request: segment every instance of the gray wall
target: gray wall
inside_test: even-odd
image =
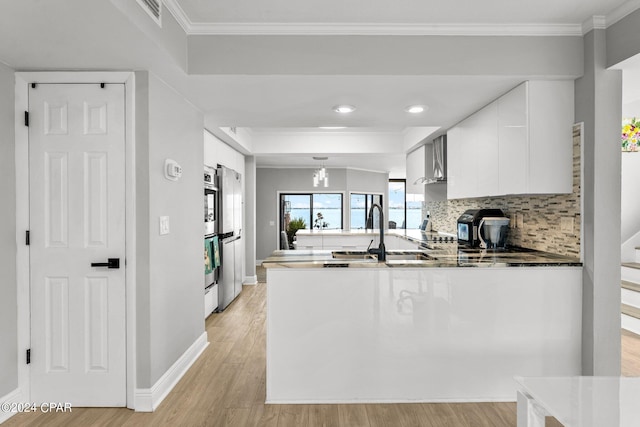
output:
[[[202,217],[203,115],[181,96],[156,77],[145,72],[137,72],[136,77],[136,113],[137,215],[137,352],[137,388],[147,388],[152,386],[204,331],[203,306],[202,249]],[[164,178],[163,169],[166,157],[176,161],[183,167],[183,176],[177,183]],[[159,236],[159,216],[170,216],[170,235]]]
[[[388,174],[384,173],[347,169],[327,169],[330,179],[330,184],[328,188],[320,187],[314,188],[312,184],[312,177],[313,169],[275,168],[257,168],[256,176],[256,259],[262,260],[269,256],[274,250],[278,249],[279,220],[278,215],[278,192],[343,192],[343,228],[348,228],[349,192],[383,193],[386,206],[388,188]]]
[[[576,122],[584,122],[583,165],[584,169],[583,198],[583,219],[584,223],[583,246],[584,259],[583,280],[583,375],[619,375],[621,362],[620,327],[620,221],[621,214],[620,185],[621,158],[620,151],[620,124],[622,114],[621,71],[606,70],[607,43],[604,30],[594,30],[584,36],[585,74],[575,82],[575,106]]]
[[[628,15],[616,23],[607,28],[606,33],[606,66],[611,67],[639,53],[640,53],[640,31],[637,30],[640,26],[640,9],[638,9]]]
[[[188,70],[194,74],[242,74],[253,75],[286,74],[319,75],[333,74],[370,75],[374,69],[377,75],[510,75],[535,76],[578,76],[582,74],[582,37],[494,36],[318,36],[306,35],[298,36],[260,35],[254,36],[194,35],[188,37]]]
[[[245,275],[252,283],[256,276],[256,191],[256,161],[254,156],[245,156],[245,171],[244,182],[245,186],[244,203],[244,218],[245,262]]]
[[[0,396],[4,396],[18,387],[17,368],[17,294],[16,271],[16,196],[15,163],[14,118],[14,71],[0,64],[0,168],[2,175],[0,182],[0,196],[2,200],[0,206],[0,343]]]

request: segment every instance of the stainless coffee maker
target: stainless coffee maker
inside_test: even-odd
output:
[[[478,227],[479,231],[480,248],[487,249],[502,249],[506,247],[507,237],[509,229],[509,218],[505,217],[485,217],[481,219]]]

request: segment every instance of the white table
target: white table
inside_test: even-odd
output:
[[[515,377],[520,389],[517,394],[517,427],[545,427],[545,416],[553,416],[566,427],[640,427],[640,377],[533,377],[529,378]]]

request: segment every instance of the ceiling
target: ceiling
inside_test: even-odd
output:
[[[38,0],[22,0],[18,2],[3,2],[0,15],[0,61],[17,70],[150,70],[185,96],[206,115],[208,124],[248,128],[255,141],[254,148],[258,166],[295,166],[309,163],[310,153],[283,152],[264,154],[259,142],[263,133],[318,132],[317,126],[348,126],[348,131],[356,133],[376,131],[398,133],[398,142],[380,152],[323,152],[321,148],[314,154],[329,154],[327,165],[391,171],[393,177],[402,177],[407,146],[402,143],[402,136],[410,129],[429,126],[444,130],[526,79],[524,75],[416,72],[381,74],[375,68],[342,72],[325,72],[321,75],[269,72],[266,59],[252,65],[251,58],[240,58],[230,51],[215,57],[220,62],[245,61],[256,70],[251,73],[190,74],[184,59],[187,34],[177,25],[164,24],[162,32],[172,31],[172,38],[155,37],[159,30],[133,0],[94,1],[72,0],[45,2]],[[612,11],[625,8],[623,0],[538,0],[534,2],[507,0],[396,0],[322,0],[247,0],[241,1],[165,0],[165,11],[173,11],[182,28],[195,28],[213,34],[224,29],[240,39],[244,30],[249,34],[273,33],[273,26],[282,29],[292,25],[302,38],[310,24],[326,25],[325,31],[337,30],[336,24],[354,24],[367,29],[368,34],[386,34],[385,24],[393,24],[397,29],[426,25],[437,32],[449,26],[459,32],[461,23],[470,28],[511,28],[552,25],[578,28],[592,15],[609,15]],[[291,50],[290,36],[270,39],[272,52]],[[335,114],[330,108],[339,103],[354,104],[358,109],[348,116]],[[429,108],[424,114],[410,115],[403,110],[409,104],[425,104]],[[313,59],[303,45],[295,54],[300,62]],[[377,61],[383,65],[388,59],[380,56]],[[340,62],[329,53],[326,60]],[[241,24],[254,24],[249,30]]]

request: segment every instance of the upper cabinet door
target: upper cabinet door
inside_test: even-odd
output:
[[[473,129],[473,138],[469,140],[471,142],[469,161],[475,163],[477,186],[476,194],[480,195],[493,196],[499,194],[499,163],[498,120],[498,106],[496,101],[479,110],[473,117],[474,126]]]
[[[499,179],[499,194],[514,194],[521,193],[527,186],[529,171],[528,152],[529,148],[527,110],[527,84],[522,84],[498,99],[498,137],[499,145],[498,149]]]
[[[529,180],[528,193],[571,193],[573,189],[573,134],[572,129],[574,121],[574,81],[529,81],[528,85],[529,119]]]
[[[461,163],[464,157],[462,150],[462,146],[463,132],[461,126],[455,126],[447,131],[447,165],[448,169],[447,182],[447,199],[455,199],[463,197],[462,192],[462,187],[460,183]]]

